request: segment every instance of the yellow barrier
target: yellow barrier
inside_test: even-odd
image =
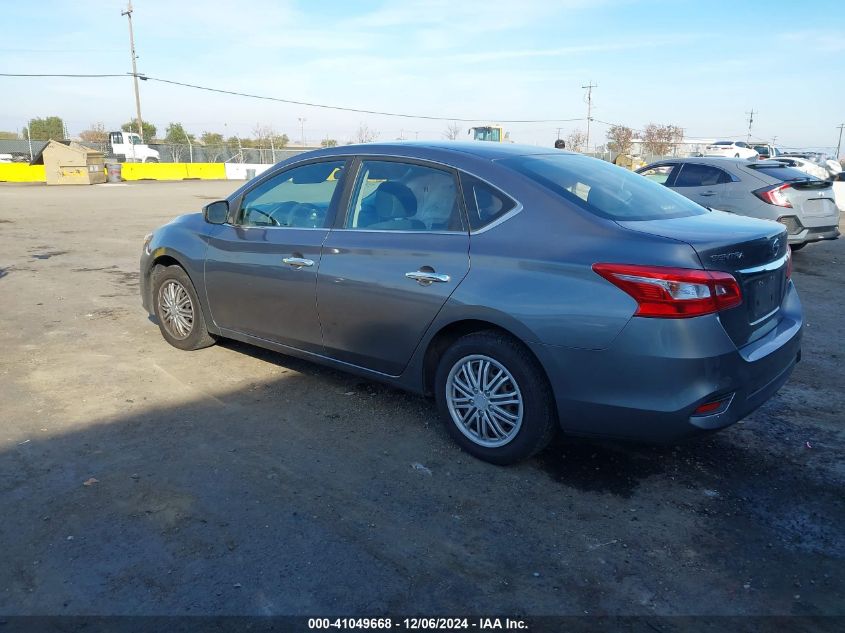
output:
[[[226,180],[225,164],[221,163],[123,163],[122,168],[122,178],[127,181],[148,179],[155,180],[172,180],[195,179]],[[23,163],[0,163],[0,182],[46,182],[45,166],[41,165],[30,165]]]
[[[0,182],[46,182],[45,165],[29,165],[25,163],[0,163]]]
[[[225,167],[224,163],[123,163],[122,168],[122,178],[127,181],[147,179],[156,180],[209,179],[226,179]]]

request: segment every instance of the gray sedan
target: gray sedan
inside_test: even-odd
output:
[[[724,428],[745,416],[778,391],[800,357],[802,311],[793,282],[784,226],[709,210],[649,180],[599,160],[567,152],[492,143],[405,143],[330,148],[291,158],[199,213],[179,217],[146,237],[140,262],[141,300],[158,321],[164,340],[183,350],[201,349],[223,336],[304,358],[435,398],[447,430],[464,451],[494,463],[511,463],[540,451],[558,429],[579,435],[670,441]]]
[[[664,185],[706,207],[762,219],[777,221],[787,227],[789,234],[789,243],[795,251],[809,243],[839,237],[839,215],[831,182],[817,179],[776,160],[750,161],[739,159],[710,157],[669,159],[651,164],[636,171],[649,179]]]

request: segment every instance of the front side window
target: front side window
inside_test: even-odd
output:
[[[652,181],[662,185],[666,183],[675,165],[669,164],[664,165],[660,165],[638,172],[641,175]]]
[[[350,205],[345,227],[351,229],[416,231],[461,231],[463,228],[455,178],[451,172],[431,167],[393,161],[363,160],[361,164]]]
[[[239,213],[238,224],[244,226],[267,227],[323,228],[327,225],[328,211],[344,167],[344,161],[331,161],[314,163],[289,169],[257,186],[244,195]]]
[[[730,179],[722,170],[708,165],[692,163],[687,163],[682,165],[681,171],[676,178],[673,186],[678,187],[691,187],[712,186],[721,183],[728,182]]]
[[[501,164],[515,170],[579,207],[598,216],[614,220],[626,221],[662,219],[700,215],[709,211],[689,199],[640,175],[601,160],[577,154],[560,153],[552,155],[529,155],[502,160]]]

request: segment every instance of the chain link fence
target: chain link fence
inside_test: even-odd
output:
[[[310,150],[312,148],[297,148],[245,147],[241,144],[225,143],[218,145],[150,143],[148,147],[158,152],[158,162],[171,163],[228,163],[275,164],[288,158]],[[43,140],[8,140],[0,139],[0,155],[9,155],[13,162],[27,163],[41,152],[48,142]],[[103,153],[107,159],[116,159],[108,142],[83,142],[82,144]],[[127,155],[126,160],[133,161],[132,157]]]

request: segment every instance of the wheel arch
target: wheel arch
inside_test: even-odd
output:
[[[150,259],[147,269],[144,273],[145,277],[145,286],[149,303],[147,305],[152,306],[154,289],[153,284],[153,274],[157,266],[167,267],[172,266],[178,266],[183,270],[190,280],[199,299],[200,307],[203,311],[208,324],[208,311],[204,299],[204,288],[198,285],[192,273],[191,267],[185,264],[179,253],[174,252],[170,250],[159,249]]]
[[[547,381],[549,378],[546,369],[541,361],[527,344],[525,339],[517,334],[514,329],[494,321],[481,318],[464,318],[441,325],[429,340],[422,356],[421,367],[421,384],[423,393],[428,396],[434,393],[434,381],[438,362],[443,353],[458,339],[471,333],[483,331],[495,331],[506,335],[521,344],[537,363]]]

